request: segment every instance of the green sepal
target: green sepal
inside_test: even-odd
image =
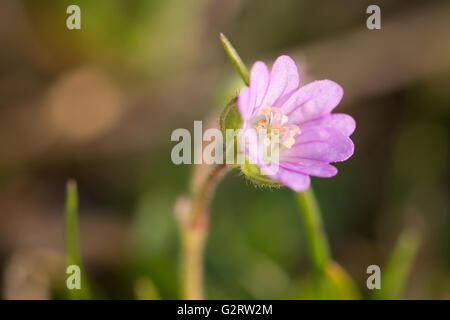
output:
[[[224,151],[225,159],[228,152],[228,148],[234,148],[233,155],[234,153],[234,159],[233,164],[227,163],[228,166],[233,167],[239,167],[236,160],[237,156],[237,139],[238,138],[234,137],[233,142],[228,142],[227,139],[226,130],[229,129],[237,130],[241,128],[242,124],[242,120],[236,103],[237,98],[233,98],[227,105],[222,112],[220,116],[220,129],[222,133],[224,144]]]
[[[258,185],[260,185],[272,187],[282,186],[282,183],[279,182],[274,180],[263,174],[261,172],[260,168],[255,164],[248,163],[246,162],[241,166],[241,170],[244,175],[251,181]]]
[[[242,119],[239,112],[237,104],[237,98],[233,98],[226,106],[223,110],[220,116],[220,128],[224,137],[226,136],[226,129],[240,129],[242,125]]]

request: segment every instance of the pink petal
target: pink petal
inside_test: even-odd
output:
[[[240,113],[241,116],[244,122],[249,120],[251,115],[253,111],[253,106],[250,106],[250,91],[249,87],[244,87],[240,92],[237,102],[238,102],[238,106]]]
[[[266,94],[267,87],[269,82],[269,72],[266,65],[262,61],[258,61],[253,64],[250,74],[250,104],[254,106],[258,107],[261,103]]]
[[[269,80],[269,72],[266,65],[262,61],[258,61],[253,64],[250,74],[250,82],[249,87],[244,87],[239,94],[238,103],[239,108],[241,116],[244,122],[249,120],[252,116],[255,111],[255,107],[260,105],[265,95],[267,88]]]
[[[287,169],[297,172],[313,176],[326,178],[331,177],[337,174],[337,168],[325,162],[314,160],[303,159],[295,163],[288,162],[284,162],[280,163],[280,166]]]
[[[243,148],[246,154],[249,161],[254,164],[259,163],[261,158],[258,141],[258,136],[254,128],[249,127],[243,129],[238,137],[238,149]]]
[[[277,100],[284,100],[285,97],[291,95],[299,86],[299,76],[297,67],[294,61],[288,56],[284,55],[278,57],[274,63],[271,70],[270,75],[269,85],[264,99],[261,106],[263,107],[267,105],[272,106],[277,106]]]
[[[281,167],[276,174],[269,177],[273,179],[279,181],[291,189],[297,192],[301,192],[305,190],[309,187],[310,183],[310,178],[308,175],[300,173]]]
[[[331,112],[340,102],[343,96],[343,89],[335,82],[328,80],[319,80],[308,84],[300,88],[290,96],[290,98],[283,104],[282,109],[285,114],[289,116],[289,122],[293,124],[300,124],[304,122],[317,119]]]
[[[319,126],[333,128],[339,131],[346,136],[350,136],[354,132],[356,125],[355,120],[350,116],[346,114],[337,113],[335,114],[328,114],[318,119],[309,121],[302,124],[302,128],[314,126]]]
[[[329,130],[326,129],[328,128],[322,127],[303,127],[302,125],[301,129],[301,133],[300,134],[295,136],[295,140],[296,142],[294,146],[299,144],[308,143],[314,141],[326,141],[330,138],[331,134]],[[285,149],[287,153],[288,152],[289,152],[293,149]]]
[[[280,163],[285,162],[295,162],[306,159],[317,160],[325,162],[337,162],[346,160],[354,153],[354,146],[352,140],[337,130],[332,128],[318,127],[308,127],[298,136],[296,136],[296,141],[292,148],[282,150],[280,157]]]

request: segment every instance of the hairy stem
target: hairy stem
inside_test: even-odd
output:
[[[209,230],[209,204],[216,186],[220,179],[228,169],[225,165],[217,165],[208,176],[201,185],[198,191],[194,191],[190,199],[190,203],[183,214],[183,208],[178,209],[182,211],[178,213],[181,237],[181,269],[182,291],[182,298],[190,300],[199,300],[204,298],[203,285],[203,260],[205,243]]]

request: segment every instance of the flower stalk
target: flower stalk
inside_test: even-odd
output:
[[[203,299],[204,295],[203,288],[203,260],[205,244],[209,229],[209,203],[216,185],[228,167],[224,165],[217,165],[202,182],[197,190],[192,190],[190,199],[180,198],[175,210],[179,221],[182,245],[181,263],[182,295],[184,299]],[[288,179],[288,185],[291,189],[302,192],[295,193],[299,205],[313,269],[319,296],[327,299],[327,271],[331,261],[327,239],[323,229],[319,208],[312,189],[309,185],[309,179],[304,179],[305,175],[297,174],[294,179]],[[249,73],[238,53],[224,35],[220,34],[221,41],[233,65],[245,84],[249,86]],[[354,119],[346,116],[340,121],[345,123],[346,132],[332,132],[346,142],[344,150],[340,150],[339,157],[334,161],[343,161],[353,153],[353,143],[347,138],[354,131]],[[252,69],[252,76],[258,75],[258,84],[269,85],[267,81],[269,76],[266,65],[261,62],[257,62]],[[333,105],[342,98],[342,89],[336,84],[329,81],[323,81],[314,85],[321,88],[325,87],[336,93],[336,99],[328,102]],[[297,70],[295,64],[292,59],[286,56],[281,56],[276,61],[273,68],[281,70]],[[226,128],[227,117],[236,101],[233,100],[226,108],[220,118],[221,129]],[[249,88],[245,87],[240,94],[244,102],[249,100]],[[331,167],[322,168],[324,177],[332,175],[336,169]],[[295,90],[298,86],[298,80],[294,78],[291,90]],[[282,180],[287,177],[282,175],[281,179],[274,179],[274,181]],[[291,142],[286,148],[290,148],[295,141]],[[273,84],[275,92],[279,86]],[[240,108],[241,119],[245,120]],[[270,111],[272,107],[266,107]],[[284,120],[288,121],[287,115]]]
[[[319,292],[319,296],[322,298],[326,298],[326,275],[327,267],[330,261],[330,255],[328,241],[323,228],[320,210],[311,186],[306,190],[296,194],[297,200],[300,208],[300,212],[307,241],[308,249],[312,265],[314,276]]]
[[[181,257],[182,263],[181,261],[182,293],[182,298],[188,300],[199,300],[204,299],[203,284],[203,258],[205,241],[207,234],[207,230],[199,230],[192,228],[185,228],[181,233],[181,246],[182,253]]]
[[[180,198],[176,206],[175,212],[179,222],[181,243],[181,284],[182,282],[181,294],[183,299],[192,300],[200,300],[204,298],[203,279],[203,261],[205,244],[209,231],[209,204],[217,184],[220,180],[227,170],[226,165],[216,165],[201,184],[198,190],[193,190],[190,199]]]

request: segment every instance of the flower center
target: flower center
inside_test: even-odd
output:
[[[255,128],[258,134],[263,129],[267,131],[267,136],[264,141],[265,145],[270,145],[273,136],[279,134],[281,139],[281,144],[287,148],[290,149],[295,142],[295,136],[301,133],[299,127],[295,125],[286,125],[289,120],[287,116],[283,114],[279,108],[267,106],[260,111],[262,115],[255,125]]]

